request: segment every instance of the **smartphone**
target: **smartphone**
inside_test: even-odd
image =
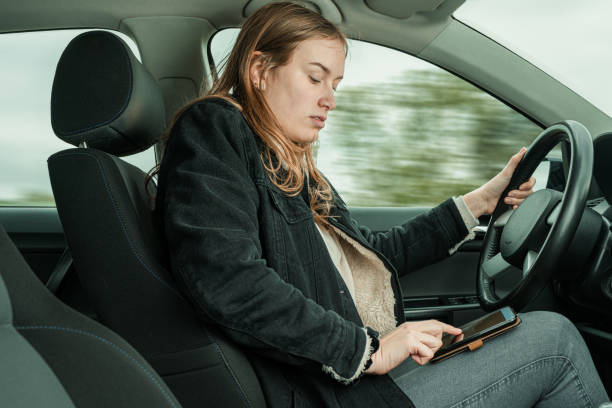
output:
[[[454,355],[453,351],[459,351],[463,346],[464,350],[471,343],[477,340],[496,334],[500,333],[511,327],[515,326],[521,321],[511,307],[505,307],[496,311],[490,313],[461,327],[462,333],[458,335],[452,335],[445,332],[442,337],[442,346],[435,354],[431,361],[434,362]]]

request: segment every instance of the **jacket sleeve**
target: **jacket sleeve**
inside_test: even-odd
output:
[[[359,224],[352,218],[353,226],[358,229],[371,246],[380,252],[394,265],[400,276],[422,267],[436,262],[449,256],[456,245],[465,238],[469,232],[462,218],[456,205],[452,199],[448,199],[438,206],[405,222],[401,225],[393,227],[388,231],[375,233],[368,227]]]
[[[158,200],[158,209],[163,215],[163,225],[169,249],[171,268],[197,310],[207,320],[217,325],[234,341],[260,354],[290,364],[317,364],[338,380],[349,380],[358,376],[369,357],[368,337],[365,330],[304,296],[300,291],[280,278],[262,256],[258,217],[259,195],[249,173],[245,137],[246,132],[240,112],[222,101],[207,100],[196,103],[183,113],[172,129],[161,166],[159,182],[163,200]]]

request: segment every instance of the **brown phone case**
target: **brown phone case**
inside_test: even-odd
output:
[[[449,358],[467,350],[472,351],[476,350],[483,346],[484,342],[501,334],[517,326],[521,321],[519,316],[517,315],[515,321],[511,324],[498,329],[495,331],[484,336],[467,343],[456,349],[451,350],[443,354],[436,356],[429,361],[432,363],[439,362]]]

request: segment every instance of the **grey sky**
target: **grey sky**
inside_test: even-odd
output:
[[[0,174],[0,200],[12,200],[30,192],[51,192],[46,162],[48,156],[58,151],[72,146],[60,140],[53,134],[50,123],[50,97],[55,67],[63,50],[71,39],[85,30],[57,30],[49,32],[4,34],[0,35],[0,78],[3,78],[0,97],[0,110],[2,117],[3,130],[0,134],[0,161],[3,170]],[[155,164],[152,149],[130,158],[128,161],[147,170]],[[140,58],[139,52],[132,40],[120,33],[124,40],[128,42],[136,56]]]
[[[490,37],[542,69],[591,102],[608,115],[612,116],[612,80],[610,74],[612,63],[612,26],[609,21],[612,14],[612,2],[608,0],[590,0],[584,1],[562,0],[469,0],[454,13],[456,18]]]

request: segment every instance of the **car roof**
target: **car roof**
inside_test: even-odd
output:
[[[74,28],[102,28],[118,30],[124,20],[134,18],[176,16],[204,19],[217,28],[237,26],[254,10],[271,0],[178,0],[171,2],[164,0],[110,0],[102,2],[85,2],[78,0],[66,0],[59,2],[51,2],[44,0],[27,0],[23,2],[0,0],[0,6],[3,11],[0,17],[0,33],[39,30]],[[366,2],[357,0],[312,0],[298,2],[315,9],[331,21],[344,27],[349,36],[377,43],[377,37],[388,42],[388,30],[411,31],[408,45],[413,53],[419,47],[409,46],[418,43],[422,47],[436,37],[449,21],[453,12],[462,4],[464,0],[432,0],[425,1],[415,0],[398,2],[394,0],[370,0]],[[375,28],[381,28],[386,27],[382,36],[377,36]]]
[[[61,1],[29,0],[18,2],[2,0],[0,6],[3,11],[0,16],[0,32],[5,32],[75,28],[97,28],[118,29],[123,19],[136,17],[182,16],[208,19],[215,25],[239,24],[245,0],[226,0],[222,1],[198,0],[178,0],[170,2],[163,0],[110,0],[101,2],[72,0]]]

